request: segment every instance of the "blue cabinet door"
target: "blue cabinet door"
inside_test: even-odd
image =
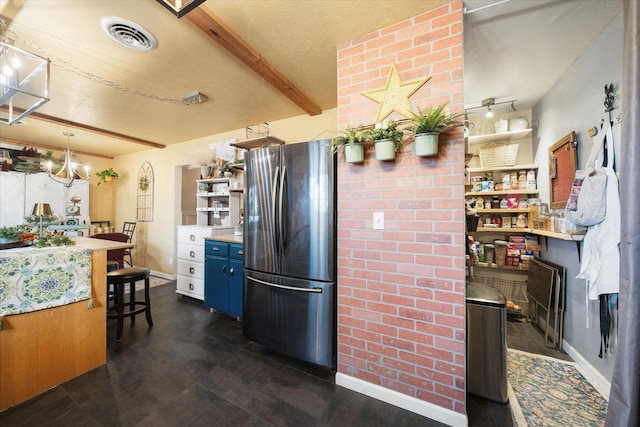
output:
[[[229,278],[228,276],[229,313],[237,317],[243,317],[243,261],[236,259],[229,259]]]
[[[226,312],[228,312],[229,308],[228,299],[229,301],[228,281],[229,273],[228,258],[212,257],[207,256],[205,262],[205,297],[204,304],[209,307]]]

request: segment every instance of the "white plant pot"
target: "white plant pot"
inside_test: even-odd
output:
[[[200,166],[202,179],[205,179],[209,177],[209,166]]]
[[[415,135],[414,142],[414,155],[421,157],[425,157],[434,156],[438,154],[438,142],[439,134],[434,132],[427,133],[419,134]]]
[[[346,163],[362,163],[364,160],[364,144],[348,144],[344,146],[345,157]]]
[[[394,141],[390,139],[381,140],[375,141],[375,151],[376,159],[382,161],[395,159],[396,155]]]

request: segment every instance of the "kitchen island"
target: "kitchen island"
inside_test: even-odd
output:
[[[0,335],[0,412],[106,363],[106,250],[134,246],[130,244],[81,237],[77,237],[75,246],[68,247],[69,251],[76,249],[90,250],[90,296],[83,300],[54,307],[17,314],[4,315]],[[62,248],[21,248],[1,251],[0,256],[9,266],[11,257],[39,253],[59,253]],[[0,279],[4,281],[5,289],[18,289],[7,282],[17,274],[5,271]],[[3,299],[12,296],[4,294]],[[16,271],[22,267],[16,266]]]

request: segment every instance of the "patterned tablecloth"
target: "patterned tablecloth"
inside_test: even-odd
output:
[[[25,250],[9,250],[5,252],[0,252],[0,316],[5,316],[56,307],[91,298],[91,250],[73,247],[53,247],[49,248],[32,248]]]

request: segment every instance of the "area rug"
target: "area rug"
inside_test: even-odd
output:
[[[157,286],[159,286],[173,282],[174,281],[163,278],[155,276],[150,276],[150,288]],[[136,283],[136,291],[144,290],[144,281],[140,281]],[[127,291],[124,292],[127,293]]]
[[[579,369],[576,363],[510,349],[508,349],[508,360],[509,400],[514,417],[519,427],[534,426],[604,426],[608,403]]]

